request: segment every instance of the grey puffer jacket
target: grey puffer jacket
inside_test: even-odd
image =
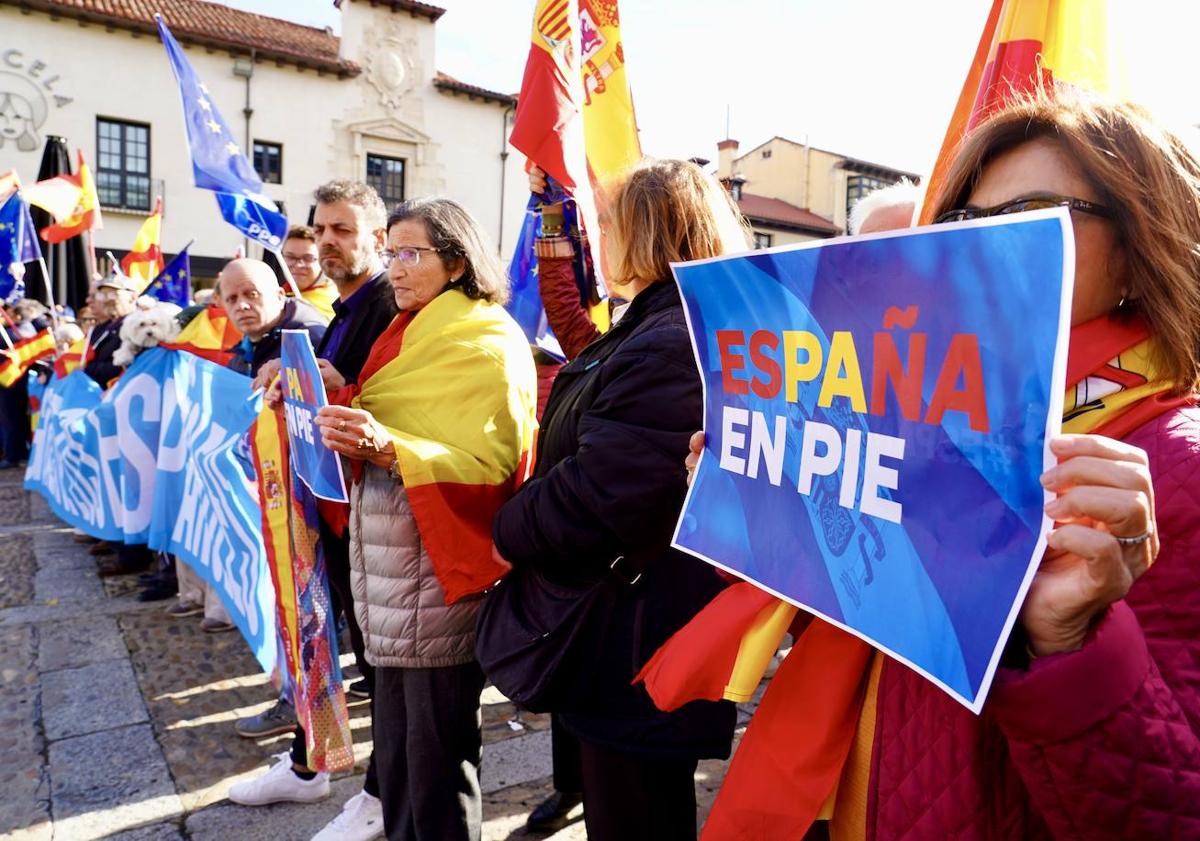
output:
[[[351,488],[350,545],[351,584],[356,615],[363,634],[367,660],[376,667],[403,668],[449,667],[474,660],[475,622],[481,598],[469,598],[448,606],[420,536],[405,487],[379,468],[367,464],[361,480]]]

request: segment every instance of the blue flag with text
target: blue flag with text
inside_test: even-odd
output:
[[[326,392],[308,332],[303,330],[284,330],[282,334],[281,381],[288,432],[290,460],[295,472],[313,494],[324,499],[339,502],[348,502],[340,457],[323,444],[315,424],[315,417],[318,411],[327,404]]]
[[[1046,441],[1060,426],[1074,257],[1069,215],[1055,211],[799,246],[675,266],[705,391],[706,446],[675,533],[675,546],[722,567],[854,633],[914,668],[978,713],[1005,641],[1043,551],[1049,526],[1040,475],[1052,461]]]

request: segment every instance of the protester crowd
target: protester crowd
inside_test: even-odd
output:
[[[444,198],[416,199],[389,209],[366,184],[336,180],[317,189],[312,226],[290,229],[281,252],[302,296],[291,297],[267,263],[237,258],[222,269],[212,302],[147,322],[140,338],[122,327],[154,308],[118,270],[96,283],[79,318],[22,302],[6,310],[5,333],[14,341],[51,325],[62,352],[83,342],[82,370],[103,388],[122,374],[121,355],[170,339],[190,320],[220,307],[242,335],[227,359],[278,407],[281,330],[304,329],[313,341],[330,405],[316,417],[323,443],[345,458],[350,504],[321,503],[320,533],[333,608],[345,621],[359,677],[347,691],[371,699],[373,751],[362,788],[316,839],[479,839],[481,830],[481,693],[488,678],[552,713],[556,794],[530,816],[530,831],[557,830],[580,800],[589,837],[601,841],[695,839],[697,761],[729,756],[736,720],[732,702],[710,697],[655,698],[636,678],[649,659],[703,621],[703,610],[732,584],[714,568],[671,547],[671,535],[703,442],[703,392],[670,264],[745,251],[748,229],[726,191],[693,162],[644,161],[606,195],[607,277],[617,295],[609,330],[596,328],[571,266],[582,241],[550,223],[537,245],[541,297],[567,361],[536,352],[504,309],[509,283],[492,244],[466,208]],[[747,838],[768,824],[800,838],[1180,838],[1200,835],[1200,508],[1192,489],[1200,447],[1200,160],[1195,149],[1130,106],[1039,95],[1008,105],[969,134],[932,204],[939,223],[1067,206],[1076,240],[1068,381],[1074,385],[1122,354],[1137,353],[1164,391],[1104,394],[1102,411],[1067,415],[1066,434],[1050,443],[1060,462],[1041,479],[1058,498],[1046,510],[1057,523],[979,717],[925,679],[820,619],[796,620],[778,691],[796,727],[781,726],[759,781],[790,805],[776,814],[742,814]],[[172,599],[171,617],[197,616],[208,633],[233,629],[217,593],[183,562],[140,546],[94,542],[103,575],[143,574],[143,600]],[[248,807],[329,797],[329,774],[310,768],[293,699],[282,697],[263,714],[236,722],[243,738],[294,732],[291,750],[259,777],[233,785],[229,798]],[[19,466],[29,455],[25,381],[0,392],[0,466]],[[906,226],[917,198],[909,184],[869,197],[851,219],[855,234]],[[447,505],[428,492],[431,481],[471,489]],[[533,625],[539,641],[515,648],[510,640]],[[533,166],[530,187],[542,193],[545,174]]]

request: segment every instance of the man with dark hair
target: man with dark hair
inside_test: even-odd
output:
[[[339,297],[336,285],[321,271],[316,233],[311,226],[292,226],[288,231],[281,249],[281,255],[298,287],[302,298],[317,309],[328,323],[336,314],[332,305]]]
[[[338,300],[332,304],[335,314],[315,352],[323,372],[333,368],[345,384],[356,383],[373,343],[399,312],[380,257],[386,240],[387,210],[375,190],[363,182],[340,180],[326,183],[315,190],[316,207],[313,224],[321,270],[337,287]],[[338,506],[321,504],[321,538],[335,611],[345,614],[356,662],[362,679],[350,685],[350,694],[369,698],[373,689],[374,670],[365,658],[362,635],[355,616],[350,585],[349,538],[345,515]],[[290,761],[280,762],[258,778],[239,783],[230,789],[230,800],[247,806],[284,801],[312,801],[329,796],[328,773],[315,773],[308,768],[304,733],[298,725],[294,732]],[[373,757],[361,793],[349,799],[342,811],[312,840],[370,839],[384,831]],[[281,700],[262,714],[237,722],[237,733],[251,739],[277,731],[296,718],[286,701]],[[278,373],[279,363],[266,363],[255,381],[256,386],[268,386]]]

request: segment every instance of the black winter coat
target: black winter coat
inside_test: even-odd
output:
[[[95,326],[89,341],[88,353],[91,358],[83,368],[85,374],[94,380],[102,389],[107,387],[109,382],[125,370],[114,364],[112,358],[121,345],[119,333],[123,321],[122,317]]]
[[[331,358],[325,354],[326,338],[316,347],[316,355],[320,358],[327,358],[349,384],[357,383],[358,377],[375,341],[398,313],[393,290],[385,272],[380,272],[368,281],[372,288],[364,302],[348,318],[344,310],[337,312],[327,328],[326,336],[332,336],[335,327],[348,319],[345,335],[341,338],[336,355]]]
[[[651,558],[640,581],[622,590],[602,663],[598,663],[595,713],[563,713],[562,720],[580,737],[605,749],[657,759],[696,759],[728,756],[737,712],[730,702],[693,702],[669,714],[655,708],[643,686],[631,686],[632,677],[660,646],[723,589],[724,583],[712,567],[668,546],[686,491],[685,459],[690,435],[703,426],[702,390],[675,283],[661,281],[637,295],[620,321],[559,371],[544,414],[534,477],[498,512],[492,535],[499,554],[515,565],[533,564],[552,580],[579,582],[605,575],[611,562],[620,555]]]

